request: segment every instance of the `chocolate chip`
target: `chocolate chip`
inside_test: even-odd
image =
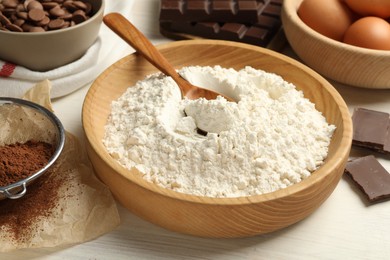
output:
[[[87,16],[86,16],[84,11],[80,10],[76,11],[75,11],[72,16],[72,21],[73,21],[77,24],[81,23],[87,20]]]
[[[15,9],[11,8],[6,8],[2,10],[3,15],[8,16],[8,17],[15,13],[16,11]]]
[[[53,30],[62,28],[64,26],[65,22],[63,19],[53,19],[55,20],[51,20],[48,24],[49,29]]]
[[[87,6],[85,10],[84,10],[87,15],[90,15],[92,11],[92,6],[89,2],[85,2],[86,7]]]
[[[28,18],[28,13],[26,12],[17,12],[16,15],[20,18],[24,20],[27,20]]]
[[[84,0],[0,0],[0,30],[5,31],[42,32],[42,30],[56,30],[70,27],[83,22],[90,18],[90,15],[92,11],[92,5],[88,2],[84,2]]]
[[[65,1],[63,4],[64,7],[71,12],[73,12],[77,10],[78,10],[76,6],[74,5],[74,1],[68,0],[69,1]]]
[[[3,0],[2,3],[4,7],[9,8],[16,8],[19,2],[16,0]]]
[[[43,2],[42,5],[45,10],[49,10],[57,6],[59,6],[59,4],[55,2]]]
[[[29,11],[33,9],[38,9],[43,10],[43,7],[41,3],[37,1],[31,1],[27,6],[27,10]]]
[[[26,9],[23,4],[18,4],[16,8],[15,9],[16,12],[26,11]]]
[[[74,1],[73,4],[76,8],[80,9],[85,11],[87,8],[87,6],[84,2],[80,1]]]
[[[34,26],[30,24],[25,22],[21,27],[22,28],[24,32],[30,32],[30,30],[33,26],[34,28]]]
[[[73,16],[73,14],[69,12],[66,12],[65,14],[59,17],[60,18],[66,20],[71,20]]]
[[[20,2],[24,4],[23,5],[26,11],[29,9],[27,8],[30,3],[31,2],[36,0],[24,0],[26,1],[22,1]]]
[[[28,12],[28,17],[31,21],[38,22],[44,19],[45,15],[46,16],[44,11],[40,9],[33,9]]]
[[[25,20],[21,19],[18,19],[14,21],[14,24],[20,27],[25,23]]]
[[[45,32],[45,29],[41,27],[35,26],[33,28],[32,26],[29,30],[29,32]]]
[[[22,28],[18,26],[15,24],[9,24],[5,27],[11,31],[18,32],[23,32]]]
[[[51,21],[49,17],[47,16],[45,16],[42,20],[36,23],[36,25],[41,26],[39,27],[44,27],[49,24],[50,20]]]
[[[62,25],[61,29],[67,28],[71,26],[71,22],[69,21],[65,21],[63,27]]]
[[[50,15],[57,17],[63,16],[65,14],[65,10],[64,10],[59,6],[57,6],[49,10]]]
[[[6,25],[11,23],[11,21],[5,16],[1,14],[0,15],[0,23],[5,26]]]

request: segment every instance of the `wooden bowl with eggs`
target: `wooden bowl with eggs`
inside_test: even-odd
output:
[[[260,195],[232,198],[215,198],[190,195],[163,188],[144,179],[141,172],[134,168],[130,170],[124,168],[108,153],[103,143],[105,128],[111,109],[111,103],[122,95],[131,86],[158,70],[137,53],[126,56],[112,65],[95,80],[87,94],[83,105],[82,116],[83,126],[86,136],[87,151],[98,177],[109,186],[116,199],[133,213],[146,220],[172,231],[203,237],[226,238],[251,236],[275,231],[293,224],[305,218],[318,208],[331,194],[341,178],[350,150],[352,138],[352,126],[349,111],[341,96],[324,78],[306,66],[290,58],[270,50],[241,43],[213,40],[191,40],[168,43],[157,47],[175,68],[193,65],[206,66],[218,65],[238,70],[247,66],[275,73],[283,77],[286,81],[294,83],[325,117],[327,121],[337,127],[331,141],[327,158],[322,166],[301,182],[273,192]]]
[[[308,26],[302,21],[297,12],[303,0],[290,0],[284,2],[281,15],[284,30],[288,41],[294,51],[304,63],[319,73],[328,78],[344,84],[363,88],[384,89],[390,88],[390,50],[377,50],[359,47],[347,44],[327,37],[319,33]],[[324,19],[329,18],[324,15]]]

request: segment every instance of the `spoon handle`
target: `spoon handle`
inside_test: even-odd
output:
[[[172,77],[176,82],[182,82],[183,80],[170,63],[166,59],[146,37],[143,33],[138,30],[135,26],[122,15],[119,13],[110,13],[105,15],[103,19],[104,23],[113,31],[130,45],[153,65],[165,74]]]

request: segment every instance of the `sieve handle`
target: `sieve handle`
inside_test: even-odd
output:
[[[27,189],[26,186],[26,181],[19,186],[13,187],[12,188],[6,189],[4,191],[5,196],[10,199],[18,199],[22,197],[26,194]],[[22,190],[16,193],[12,193],[12,189],[13,190],[17,188],[22,188]]]

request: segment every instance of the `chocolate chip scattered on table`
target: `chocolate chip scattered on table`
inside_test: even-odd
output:
[[[90,18],[92,14],[92,5],[88,2],[80,0],[0,0],[0,30],[16,32],[42,32],[61,29],[71,27],[83,22]]]

